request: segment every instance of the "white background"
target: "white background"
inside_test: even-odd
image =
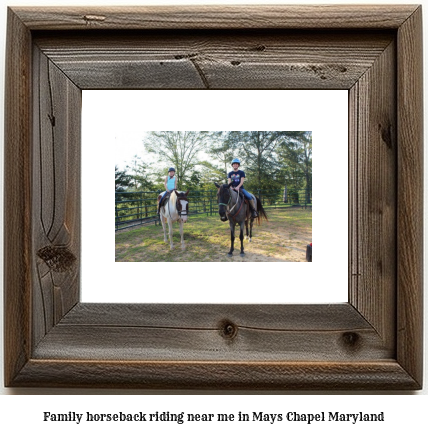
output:
[[[348,203],[347,197],[348,155],[348,92],[343,90],[329,91],[169,91],[83,91],[83,143],[82,150],[83,172],[82,195],[83,200],[82,237],[82,301],[91,302],[249,303],[334,303],[347,301],[348,281],[347,271]],[[114,190],[115,138],[126,134],[135,138],[129,145],[139,141],[141,154],[143,130],[234,130],[283,130],[313,131],[313,241],[316,246],[313,263],[271,263],[210,263],[114,262]],[[167,269],[170,276],[179,271],[187,275],[186,284],[178,288],[163,277]],[[192,231],[192,219],[184,226],[185,236]],[[182,248],[176,243],[175,253],[179,258]],[[245,242],[245,250],[251,251],[251,244]],[[159,239],[164,237],[159,226]],[[169,251],[169,244],[165,243],[165,252]],[[174,231],[178,233],[178,226],[174,224]],[[226,225],[218,219],[217,225]],[[255,225],[254,234],[259,230]]]
[[[385,411],[388,421],[380,426],[376,424],[304,425],[283,425],[254,424],[245,427],[245,432],[256,433],[265,430],[300,432],[339,432],[348,431],[371,433],[405,431],[423,432],[427,428],[426,411],[428,401],[426,393],[427,387],[421,392],[416,392],[407,397],[402,393],[395,393],[385,396],[380,393],[359,394],[355,392],[345,392],[341,396],[333,393],[320,395],[289,392],[285,391],[264,395],[243,396],[232,391],[223,396],[223,392],[209,391],[201,396],[194,396],[190,390],[179,396],[174,396],[175,391],[169,391],[167,396],[160,396],[166,392],[159,392],[152,396],[147,396],[145,391],[123,391],[68,389],[9,389],[1,388],[3,381],[1,372],[0,377],[0,424],[2,431],[26,429],[36,432],[78,432],[93,432],[94,428],[89,425],[81,426],[71,424],[47,425],[41,421],[43,411],[61,412],[76,411],[84,412],[89,411],[98,412],[159,410],[195,412],[250,412],[255,411],[276,412],[297,411],[302,412],[333,411],[352,412],[365,411],[376,412]],[[9,0],[8,5],[104,5],[122,3],[117,0],[76,0],[72,2],[51,1],[45,0],[17,1]],[[206,432],[216,432],[220,429],[224,432],[236,432],[240,427],[233,424],[227,426],[211,425],[196,425],[192,428],[187,425],[170,425],[166,427],[171,431],[180,429],[184,432],[198,432],[202,429]],[[111,424],[95,426],[105,432],[116,432],[120,429],[124,429],[128,432],[158,432],[164,426],[146,428],[139,425],[132,426]],[[4,79],[4,52],[6,21],[6,9],[3,5],[0,9],[0,75],[3,83]],[[165,0],[162,4],[198,3],[207,4],[220,2],[206,0],[201,2]],[[353,0],[352,3],[404,3],[413,4],[413,1],[363,1]],[[235,0],[234,3],[281,3],[274,0],[263,1]],[[154,0],[150,2],[127,0],[126,4],[160,4]],[[327,3],[326,1],[309,0],[297,2],[301,4]],[[0,142],[3,147],[3,123],[0,121]],[[428,29],[426,14],[424,12],[424,28]],[[426,51],[428,44],[425,36],[425,52],[424,59],[428,58]],[[0,336],[3,336],[3,322],[0,321]],[[0,87],[0,100],[3,101],[3,87]],[[428,375],[425,367],[425,386],[428,381]],[[0,105],[0,114],[3,119],[3,105]],[[92,397],[91,394],[102,394],[107,396]],[[428,101],[425,87],[424,101]],[[328,3],[347,3],[338,1],[332,1]],[[0,354],[1,364],[4,357]],[[425,300],[425,312],[428,310]],[[45,395],[40,399],[36,395]],[[0,316],[3,311],[0,305]],[[4,248],[1,241],[0,249]],[[2,152],[0,157],[2,165]]]

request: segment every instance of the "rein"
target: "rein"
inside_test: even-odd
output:
[[[230,214],[232,211],[238,203],[239,201],[239,191],[237,194],[237,200],[235,204],[229,211]],[[241,210],[239,209],[237,213]],[[231,201],[231,197],[230,195],[230,199]]]
[[[232,208],[227,211],[228,214],[233,220],[235,223],[235,218],[239,213],[240,212],[245,201],[245,199],[243,199],[240,206],[238,210],[235,214],[232,215],[232,211],[238,203],[239,201],[239,192],[237,192],[237,198],[236,202],[233,206]],[[221,203],[219,201],[219,205],[222,205],[228,207],[232,199],[232,194],[229,195],[229,200],[227,204]]]
[[[235,207],[239,200],[239,192],[237,195],[237,201],[230,211],[229,210],[229,214],[235,223],[235,216],[237,216],[241,210],[243,205],[245,201],[245,199],[243,199],[239,208],[237,212],[233,215],[231,214],[231,210]]]

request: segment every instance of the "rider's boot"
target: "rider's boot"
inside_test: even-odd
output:
[[[251,214],[253,218],[257,218],[258,216],[258,214],[253,204],[253,201],[251,200],[250,199],[249,203]]]

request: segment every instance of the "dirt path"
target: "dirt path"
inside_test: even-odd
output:
[[[312,240],[312,219],[311,210],[297,209],[290,210],[268,210],[269,222],[263,222],[260,226],[254,225],[252,242],[244,240],[245,257],[240,256],[240,243],[239,238],[235,240],[235,250],[232,259],[227,256],[230,245],[230,232],[228,223],[222,223],[217,216],[208,217],[199,215],[191,218],[185,226],[185,237],[186,249],[181,249],[178,225],[174,225],[173,235],[174,249],[169,250],[169,243],[164,243],[162,227],[153,225],[122,232],[116,233],[116,262],[164,262],[178,261],[183,262],[299,262],[306,262],[306,247]]]

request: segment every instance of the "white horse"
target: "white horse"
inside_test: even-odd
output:
[[[187,197],[189,190],[185,192],[175,190],[170,193],[169,200],[163,203],[159,211],[164,233],[164,241],[167,242],[166,227],[166,222],[168,223],[169,231],[170,248],[173,249],[172,226],[174,222],[178,221],[180,226],[181,244],[183,250],[185,247],[183,232],[183,223],[187,223],[188,211],[188,204],[189,202]],[[158,196],[158,202],[164,193],[164,192]]]

